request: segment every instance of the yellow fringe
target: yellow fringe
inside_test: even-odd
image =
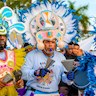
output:
[[[18,96],[18,94],[14,86],[13,85],[11,86],[7,86],[1,89],[0,92],[0,96]]]
[[[14,49],[15,55],[15,61],[16,59],[15,63],[16,61],[16,65],[14,69],[15,70],[20,70],[20,69],[24,63],[25,62],[25,58],[24,58],[26,55],[25,49],[23,48],[19,49]]]

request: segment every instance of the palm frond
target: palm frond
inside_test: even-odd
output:
[[[83,34],[87,33],[88,31],[87,32],[88,26],[89,22],[90,24],[88,16],[85,14],[85,11],[87,11],[89,6],[88,5],[82,6],[78,7],[80,8],[75,8],[75,3],[77,2],[73,2],[69,1],[69,5],[70,9],[75,10],[73,13],[75,15],[80,17],[80,22],[82,26],[83,30]]]

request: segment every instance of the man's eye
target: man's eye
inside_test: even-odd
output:
[[[51,42],[54,43],[55,43],[55,41]]]

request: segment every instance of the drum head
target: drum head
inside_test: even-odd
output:
[[[75,77],[73,81],[74,81],[73,86],[74,84],[77,88],[81,89],[85,89],[89,84],[88,78],[87,75],[87,71],[81,71],[77,70],[74,72],[75,76]]]

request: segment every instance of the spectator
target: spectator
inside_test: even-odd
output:
[[[59,92],[60,96],[71,96],[70,93],[70,86],[65,83],[61,81],[59,84]]]
[[[71,41],[68,45],[68,49],[67,47],[66,51],[64,55],[66,58],[67,59],[75,59],[76,57],[75,55],[74,57],[73,51],[74,43],[72,42]]]

